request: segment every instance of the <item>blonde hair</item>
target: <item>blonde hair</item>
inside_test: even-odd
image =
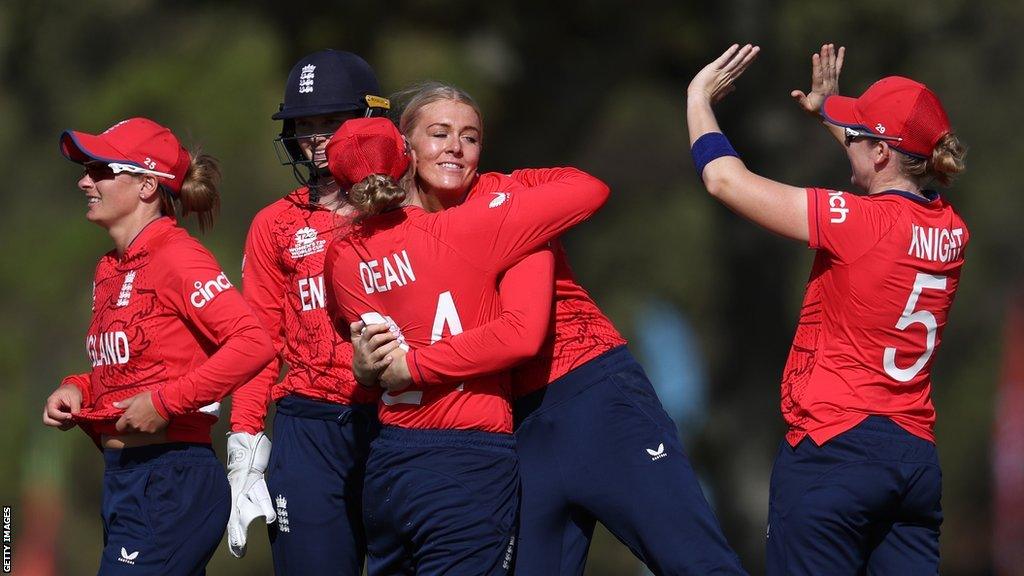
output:
[[[220,208],[219,188],[221,177],[219,163],[214,157],[197,150],[189,151],[190,164],[177,197],[171,194],[169,190],[162,186],[160,188],[160,205],[162,214],[173,216],[179,213],[182,219],[192,214],[196,214],[200,230],[204,232],[212,227]]]
[[[401,205],[407,197],[407,190],[400,183],[396,183],[390,176],[378,174],[372,174],[359,182],[353,185],[348,192],[348,201],[359,213],[358,220],[379,214]]]
[[[931,158],[918,158],[904,154],[900,155],[900,168],[902,172],[920,182],[934,180],[944,186],[950,185],[956,176],[965,170],[965,162],[966,148],[954,133],[948,133],[940,139],[933,149]]]
[[[475,111],[481,124],[481,140],[483,125],[483,115],[479,106],[473,98],[465,91],[455,86],[437,81],[429,81],[411,86],[392,95],[390,99],[397,104],[393,112],[398,116],[396,123],[403,135],[409,136],[416,125],[423,107],[438,101],[449,100],[461,103],[469,106]]]

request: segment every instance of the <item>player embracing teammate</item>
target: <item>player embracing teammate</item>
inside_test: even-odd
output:
[[[603,524],[658,574],[744,574],[704,497],[671,418],[667,415],[642,368],[630,353],[618,331],[574,277],[560,243],[551,246],[555,256],[554,283],[547,274],[517,280],[515,268],[506,272],[500,288],[503,316],[474,328],[437,334],[439,342],[404,354],[383,326],[369,326],[356,341],[357,366],[365,349],[373,368],[385,367],[379,376],[385,386],[436,386],[514,367],[514,358],[493,353],[542,334],[539,353],[516,369],[512,379],[516,424],[516,445],[523,480],[517,570],[521,574],[582,574],[596,521]],[[428,83],[396,99],[404,101],[399,125],[416,157],[416,184],[434,200],[435,209],[451,208],[482,197],[495,199],[508,192],[552,181],[560,176],[557,170],[518,169],[509,175],[476,174],[484,132],[478,108],[467,93],[449,86]],[[530,297],[544,301],[554,289],[554,305],[536,323]]]
[[[406,141],[389,119],[364,119],[345,122],[327,147],[331,170],[361,215],[352,232],[331,244],[325,270],[331,310],[341,326],[360,321],[388,325],[403,349],[425,349],[444,333],[457,334],[498,317],[497,278],[512,264],[595,212],[606,200],[609,188],[591,176],[570,169],[551,183],[472,199],[461,206],[434,213],[425,210],[414,181]],[[508,372],[500,372],[455,383],[388,388],[380,402],[381,432],[372,447],[366,476],[364,515],[369,542],[369,574],[506,574],[511,569],[515,551],[519,487],[518,461],[512,434],[511,389]]]
[[[520,170],[507,175],[477,173],[483,139],[481,112],[469,95],[448,85],[426,84],[407,91],[398,127],[382,117],[390,109],[368,64],[354,54],[328,50],[310,54],[293,67],[277,119],[284,123],[278,145],[301,186],[257,214],[247,237],[243,270],[245,305],[210,255],[174,223],[173,214],[195,212],[209,225],[216,202],[215,163],[184,150],[170,131],[144,118],[129,119],[96,136],[70,131],[60,139],[63,153],[86,168],[79,185],[89,199],[89,218],[108,229],[116,247],[96,268],[93,324],[86,340],[93,372],[69,377],[47,401],[43,422],[56,427],[82,426],[105,451],[104,512],[105,542],[101,574],[135,566],[137,573],[201,573],[227,520],[230,552],[244,556],[249,523],[267,520],[276,574],[359,574],[367,554],[369,574],[582,574],[595,522],[601,522],[657,574],[743,574],[705,499],[671,421],[618,331],[574,278],[556,237],[597,210],[609,192],[602,182],[573,168]],[[856,99],[836,96],[843,55],[828,44],[813,59],[812,90],[792,94],[806,111],[822,118],[851,161],[852,184],[868,194],[788,186],[749,172],[719,128],[712,109],[757,56],[757,46],[732,47],[693,78],[686,97],[693,162],[709,193],[738,213],[773,232],[808,243],[817,252],[782,384],[782,412],[788,427],[772,473],[768,533],[768,574],[933,574],[937,571],[941,478],[935,447],[930,371],[958,284],[970,232],[949,203],[927,186],[948,183],[963,170],[963,151],[934,92],[902,76],[882,78]],[[228,452],[230,493],[208,443],[214,402],[245,381],[234,393]],[[277,402],[273,449],[263,424],[270,401]],[[173,506],[157,526],[151,511]]]

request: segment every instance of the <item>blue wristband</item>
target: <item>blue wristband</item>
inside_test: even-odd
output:
[[[739,155],[731,145],[729,141],[723,133],[719,132],[710,132],[699,137],[693,144],[691,148],[691,153],[698,177],[703,180],[703,171],[707,164],[716,159],[725,156],[731,156],[739,158]]]

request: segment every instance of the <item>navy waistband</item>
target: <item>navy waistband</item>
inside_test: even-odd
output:
[[[277,413],[294,417],[343,422],[351,418],[353,412],[364,413],[369,416],[376,417],[377,403],[347,405],[312,399],[294,395],[289,395],[280,399],[277,403]]]
[[[516,400],[514,407],[517,421],[544,407],[554,405],[574,396],[610,375],[630,366],[639,366],[635,358],[624,344],[609,350],[567,373],[550,384]]]
[[[175,442],[120,449],[105,448],[103,451],[106,471],[184,463],[220,463],[211,445],[203,443],[195,443]]]
[[[446,446],[461,446],[495,448],[506,450],[514,450],[515,446],[514,437],[510,434],[505,434],[474,430],[438,429],[422,429],[404,428],[393,426],[384,426],[379,434],[378,441],[415,447]]]
[[[859,432],[882,433],[899,436],[904,438],[917,439],[924,443],[931,443],[926,440],[917,437],[904,429],[887,416],[877,415],[870,415],[848,432]]]

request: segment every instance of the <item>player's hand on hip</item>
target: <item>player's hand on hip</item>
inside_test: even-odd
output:
[[[271,449],[271,441],[262,431],[254,435],[244,432],[235,432],[228,435],[227,445],[228,461],[227,466],[228,478],[231,489],[231,509],[227,529],[230,554],[238,558],[244,557],[247,547],[247,531],[249,526],[256,518],[264,517],[267,525],[276,521],[276,512],[265,479],[265,473],[268,466]]]
[[[820,52],[812,55],[812,83],[810,91],[806,94],[799,90],[792,90],[791,95],[799,106],[806,112],[815,116],[819,115],[824,102],[827,97],[839,93],[839,80],[845,56],[845,47],[840,46],[836,51],[834,44],[826,44],[821,47]]]
[[[75,426],[73,417],[80,411],[83,398],[81,391],[78,387],[72,384],[63,384],[48,397],[44,407],[42,420],[45,425],[58,428],[62,430],[67,430]]]
[[[391,393],[397,393],[406,388],[412,384],[412,380],[406,359],[407,353],[404,349],[397,347],[390,353],[391,362],[381,373],[379,378],[382,387],[386,388]]]
[[[121,433],[141,432],[146,433],[156,433],[165,429],[168,423],[157,411],[153,404],[151,391],[147,391],[113,404],[115,408],[124,409],[124,412],[115,424],[116,430]]]
[[[356,379],[362,386],[373,387],[378,386],[378,379],[381,373],[391,362],[389,354],[400,345],[397,336],[386,323],[366,325],[362,322],[351,323],[351,339],[354,351],[353,356],[353,372]]]
[[[720,56],[697,73],[691,81],[687,91],[688,98],[704,98],[713,105],[730,93],[735,90],[734,81],[746,70],[756,57],[760,50],[758,46],[747,44],[741,47],[735,43]]]

